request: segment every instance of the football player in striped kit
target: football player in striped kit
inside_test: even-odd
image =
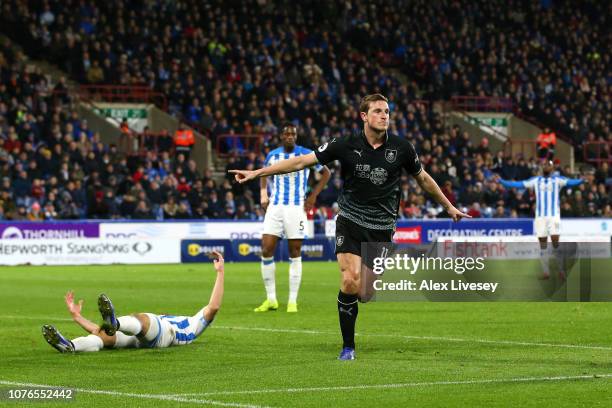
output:
[[[276,295],[274,254],[279,238],[285,237],[288,241],[289,257],[289,294],[287,306],[287,312],[297,312],[297,298],[302,275],[301,249],[303,240],[306,235],[307,212],[314,207],[318,195],[326,185],[330,177],[330,170],[325,166],[317,164],[312,168],[320,174],[320,178],[306,198],[310,171],[309,167],[290,173],[279,175],[275,175],[270,179],[263,176],[260,181],[261,206],[266,210],[262,240],[262,251],[261,272],[267,297],[261,305],[254,309],[255,312],[265,312],[279,309]],[[311,150],[296,144],[297,136],[297,127],[291,123],[286,123],[281,130],[281,136],[282,146],[269,152],[264,163],[264,167],[270,166],[278,162],[299,156],[311,154]],[[268,197],[268,189],[271,193]]]
[[[580,184],[585,180],[579,179],[571,179],[553,174],[554,166],[552,160],[545,160],[542,164],[542,175],[533,177],[527,180],[519,181],[510,181],[499,179],[500,184],[507,188],[517,188],[521,189],[526,188],[534,190],[536,198],[536,204],[534,224],[534,230],[539,241],[540,245],[540,258],[543,274],[542,279],[548,279],[550,275],[549,263],[550,255],[548,245],[548,236],[551,237],[553,252],[559,263],[560,268],[559,272],[561,279],[565,279],[565,273],[561,254],[559,248],[560,226],[560,192],[563,187],[572,187]]]
[[[221,305],[224,291],[224,260],[221,254],[213,251],[214,258],[214,265],[217,275],[213,290],[208,304],[192,316],[157,315],[150,313],[138,313],[133,315],[116,317],[113,305],[109,298],[103,294],[98,298],[98,304],[104,323],[100,325],[90,321],[81,315],[83,300],[75,304],[73,291],[69,291],[65,297],[67,307],[74,321],[90,334],[70,340],[65,337],[52,325],[44,325],[42,329],[43,336],[50,345],[62,353],[69,352],[95,352],[105,348],[161,348],[191,344],[212,322]]]

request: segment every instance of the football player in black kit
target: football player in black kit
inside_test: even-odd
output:
[[[362,285],[361,278],[362,267],[370,265],[371,259],[362,260],[361,243],[372,242],[382,243],[391,242],[395,230],[400,198],[400,179],[403,168],[415,178],[421,188],[432,196],[446,211],[455,222],[469,216],[456,209],[444,195],[434,180],[422,167],[414,147],[409,141],[388,133],[390,111],[387,98],[380,94],[372,94],[363,98],[360,105],[360,116],[364,124],[363,132],[346,137],[335,138],[321,146],[312,153],[282,161],[271,166],[252,171],[242,170],[231,170],[238,182],[243,183],[258,177],[294,172],[319,163],[324,165],[336,160],[340,160],[343,189],[338,199],[339,213],[336,222],[336,254],[342,278],[338,299],[339,321],[343,339],[343,346],[339,360],[353,360],[355,356],[354,334],[359,300],[367,301],[366,285]]]

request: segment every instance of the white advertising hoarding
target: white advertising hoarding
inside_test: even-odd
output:
[[[603,235],[612,236],[612,219],[608,218],[594,219],[591,218],[587,219],[567,219],[561,218],[560,232],[561,236],[566,235],[580,236]]]
[[[260,239],[263,226],[263,222],[236,222],[229,221],[225,222],[175,222],[125,223],[121,222],[100,224],[100,238],[114,239],[131,238],[166,238],[189,239]]]
[[[87,238],[84,239],[42,240],[34,239],[16,239],[4,241],[0,241],[0,265],[20,265],[24,264],[39,265],[78,265],[101,264],[140,264],[181,263],[180,239],[113,239],[115,240]]]

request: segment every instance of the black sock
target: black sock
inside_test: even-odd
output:
[[[357,295],[351,294],[346,294],[341,291],[339,291],[337,302],[338,306],[339,320],[343,341],[343,347],[355,348],[355,344],[354,340],[355,334],[355,326],[358,313],[358,299]]]

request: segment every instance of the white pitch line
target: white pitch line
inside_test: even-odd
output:
[[[203,399],[188,398],[176,395],[127,393],[117,391],[99,390],[79,388],[73,388],[66,386],[28,383],[0,380],[0,384],[5,385],[21,387],[42,388],[69,388],[75,391],[90,394],[106,395],[123,397],[127,397],[154,400],[173,401],[171,402],[189,403],[218,406],[242,408],[270,408],[263,406],[248,404],[225,402]]]
[[[177,396],[200,396],[204,397],[206,396],[266,394],[271,393],[295,393],[312,392],[341,391],[379,389],[409,388],[435,386],[458,385],[474,385],[493,384],[556,381],[589,380],[604,378],[612,378],[612,374],[594,374],[592,375],[560,376],[534,377],[499,379],[477,380],[451,381],[422,382],[406,383],[379,384],[346,386],[318,387],[270,389],[231,391],[222,391],[201,393],[183,394],[174,394]]]
[[[460,338],[436,336],[421,336],[394,334],[356,333],[356,336],[373,337],[388,337],[415,340],[426,340],[446,342],[457,342],[506,345],[521,346],[548,347],[595,350],[612,351],[612,346],[587,345],[537,342],[506,340],[501,340]],[[213,325],[216,329],[253,331],[300,334],[327,335],[336,335],[337,332],[302,329],[282,329],[258,327],[234,326],[221,326]],[[38,320],[42,322],[49,321],[73,321],[69,318],[51,317],[25,316],[4,315],[0,315],[0,319],[17,319]]]
[[[26,316],[6,315],[0,315],[0,319],[12,319],[35,320],[40,320],[41,322],[50,321],[68,321],[72,322],[73,320],[74,319],[60,317],[40,316]]]
[[[612,351],[612,347],[608,346],[584,345],[549,343],[532,342],[505,340],[474,339],[464,338],[458,338],[431,336],[416,336],[396,334],[384,334],[356,333],[355,336],[378,337],[389,337],[418,340],[426,340],[452,342],[461,342],[489,344],[512,345],[526,346],[549,347],[568,348],[587,349]],[[325,331],[294,329],[281,329],[252,327],[230,326],[210,326],[219,329],[256,331],[269,332],[289,333],[302,334],[322,334],[330,335],[338,333]]]

